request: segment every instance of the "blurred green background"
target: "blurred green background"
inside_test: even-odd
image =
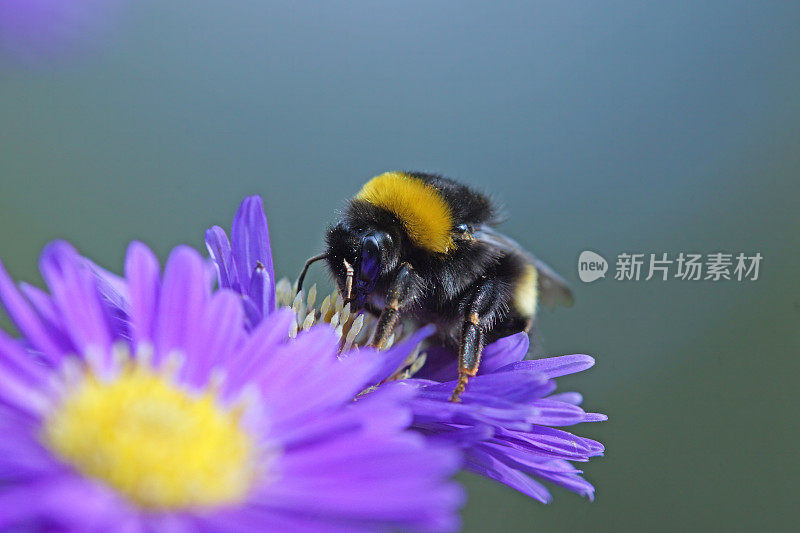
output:
[[[800,374],[800,272],[798,199],[800,195],[800,5],[796,2],[454,2],[274,3],[186,1],[131,3],[108,33],[83,55],[35,65],[0,59],[0,256],[15,277],[39,283],[36,261],[43,244],[64,237],[104,266],[120,271],[126,242],[142,239],[164,258],[172,246],[185,242],[202,249],[203,229],[214,223],[227,227],[242,196],[257,193],[265,199],[278,271],[294,277],[305,258],[320,249],[323,227],[365,179],[388,169],[437,170],[493,192],[511,214],[504,228],[571,281],[578,299],[574,308],[542,313],[541,342],[546,354],[589,353],[598,359],[595,369],[562,381],[564,389],[584,392],[586,408],[610,414],[609,423],[576,427],[577,432],[604,441],[608,454],[585,467],[598,490],[594,504],[557,488],[553,504],[545,507],[495,483],[464,474],[471,500],[463,514],[465,531],[639,531],[789,529],[798,518],[794,481],[800,473],[797,385]],[[576,256],[588,248],[613,261],[619,252],[760,252],[765,259],[757,282],[614,281],[612,276],[589,285],[577,280]]]

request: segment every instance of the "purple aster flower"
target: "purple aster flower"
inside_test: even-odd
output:
[[[35,63],[62,56],[86,47],[92,41],[111,26],[125,0],[3,0],[0,4],[0,51],[22,63]]]
[[[547,481],[593,499],[594,487],[579,475],[583,472],[572,465],[570,461],[585,462],[592,457],[603,455],[604,447],[599,442],[572,434],[559,428],[585,422],[605,421],[606,415],[585,412],[580,406],[583,397],[577,392],[554,393],[556,386],[554,378],[586,370],[595,364],[592,357],[585,355],[571,355],[524,361],[530,343],[526,333],[519,333],[499,340],[485,348],[479,374],[470,382],[460,404],[447,401],[456,385],[457,368],[455,356],[439,346],[427,349],[427,363],[408,383],[418,388],[418,394],[410,400],[414,415],[414,427],[435,441],[448,441],[456,444],[464,450],[466,469],[503,483],[544,503],[551,501],[549,490],[536,479]]]
[[[59,241],[44,249],[40,266],[50,293],[26,286],[18,289],[0,263],[0,299],[22,336],[18,340],[0,332],[0,530],[137,531],[370,531],[387,528],[443,530],[457,527],[456,509],[462,504],[461,488],[445,479],[460,465],[458,453],[448,444],[440,446],[407,429],[412,414],[402,406],[417,391],[405,386],[384,387],[353,401],[383,367],[384,355],[364,350],[357,357],[339,358],[339,340],[333,328],[318,325],[287,341],[295,313],[287,309],[269,314],[248,331],[241,295],[225,288],[212,293],[205,263],[196,252],[183,246],[172,251],[163,273],[149,248],[134,242],[127,252],[124,278],[102,276],[68,244]],[[405,345],[390,357],[404,357]],[[239,282],[249,271],[237,272]]]
[[[593,499],[594,487],[582,478],[571,462],[583,462],[603,454],[604,448],[599,442],[578,436],[558,428],[582,423],[607,420],[605,415],[585,412],[580,406],[582,396],[574,392],[555,394],[555,378],[590,368],[595,361],[585,354],[524,361],[529,347],[528,335],[520,333],[499,340],[484,348],[479,375],[471,379],[460,404],[448,401],[456,385],[457,357],[444,347],[428,346],[424,353],[395,350],[385,353],[383,363],[372,379],[375,391],[399,385],[412,386],[418,393],[408,397],[407,403],[414,413],[413,427],[432,441],[458,446],[464,454],[467,469],[503,483],[545,503],[550,501],[552,495],[540,481],[553,483]],[[247,257],[247,250],[256,249],[246,260],[245,274],[269,260],[269,276],[273,277],[266,220],[258,197],[244,199],[234,219],[232,253],[223,229],[215,227],[206,232],[206,243],[217,267],[219,286],[238,288],[247,307],[253,296],[234,277],[242,270],[233,266],[237,257]],[[312,288],[306,303],[302,294],[293,295],[290,284],[285,280],[279,283],[277,300],[284,305],[291,305],[296,315],[294,330],[306,329],[319,322],[331,323],[341,338],[342,351],[363,345],[371,336],[369,315],[351,313],[339,294],[326,298],[318,309],[313,308],[317,289]],[[433,330],[428,327],[417,331],[404,346],[413,345],[425,339]],[[344,360],[353,357],[351,352],[343,355]],[[272,310],[265,307],[262,314]]]

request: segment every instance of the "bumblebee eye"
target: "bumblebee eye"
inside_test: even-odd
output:
[[[364,282],[371,282],[377,277],[381,267],[381,249],[377,236],[371,235],[365,238],[362,242],[361,261],[359,271],[359,278]]]

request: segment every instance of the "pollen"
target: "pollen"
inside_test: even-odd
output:
[[[241,409],[224,409],[212,391],[193,395],[174,384],[170,376],[152,369],[147,365],[127,360],[116,377],[104,379],[87,370],[76,383],[71,384],[59,405],[45,418],[41,433],[44,444],[57,456],[84,475],[102,481],[141,507],[153,510],[214,507],[243,501],[254,480],[254,442],[240,426]]]
[[[380,207],[392,213],[399,219],[410,238],[416,245],[436,253],[447,253],[454,244],[451,233],[453,220],[449,206],[435,188],[422,180],[401,172],[388,172],[373,178],[365,184],[355,198]]]
[[[279,307],[291,308],[295,313],[295,320],[289,335],[294,337],[301,331],[310,329],[313,325],[326,324],[334,328],[340,340],[339,350],[341,355],[351,351],[357,352],[362,348],[370,347],[370,341],[374,336],[378,321],[376,317],[363,311],[352,312],[349,303],[345,304],[341,293],[337,290],[326,296],[318,308],[314,306],[317,295],[316,285],[312,286],[307,297],[303,291],[296,292],[289,280],[284,278],[276,282],[276,301]],[[421,350],[421,345],[417,345],[406,358],[385,381],[408,379],[421,369],[426,360],[426,353]],[[414,333],[410,323],[399,323],[384,346],[384,350],[390,349],[394,344],[405,341]]]

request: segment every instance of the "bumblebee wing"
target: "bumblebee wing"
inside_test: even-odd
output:
[[[517,253],[525,257],[532,266],[537,270],[539,294],[541,301],[550,306],[559,305],[571,306],[574,302],[573,294],[566,280],[545,263],[532,254],[511,238],[486,225],[482,225],[472,234],[475,238],[504,250]]]

